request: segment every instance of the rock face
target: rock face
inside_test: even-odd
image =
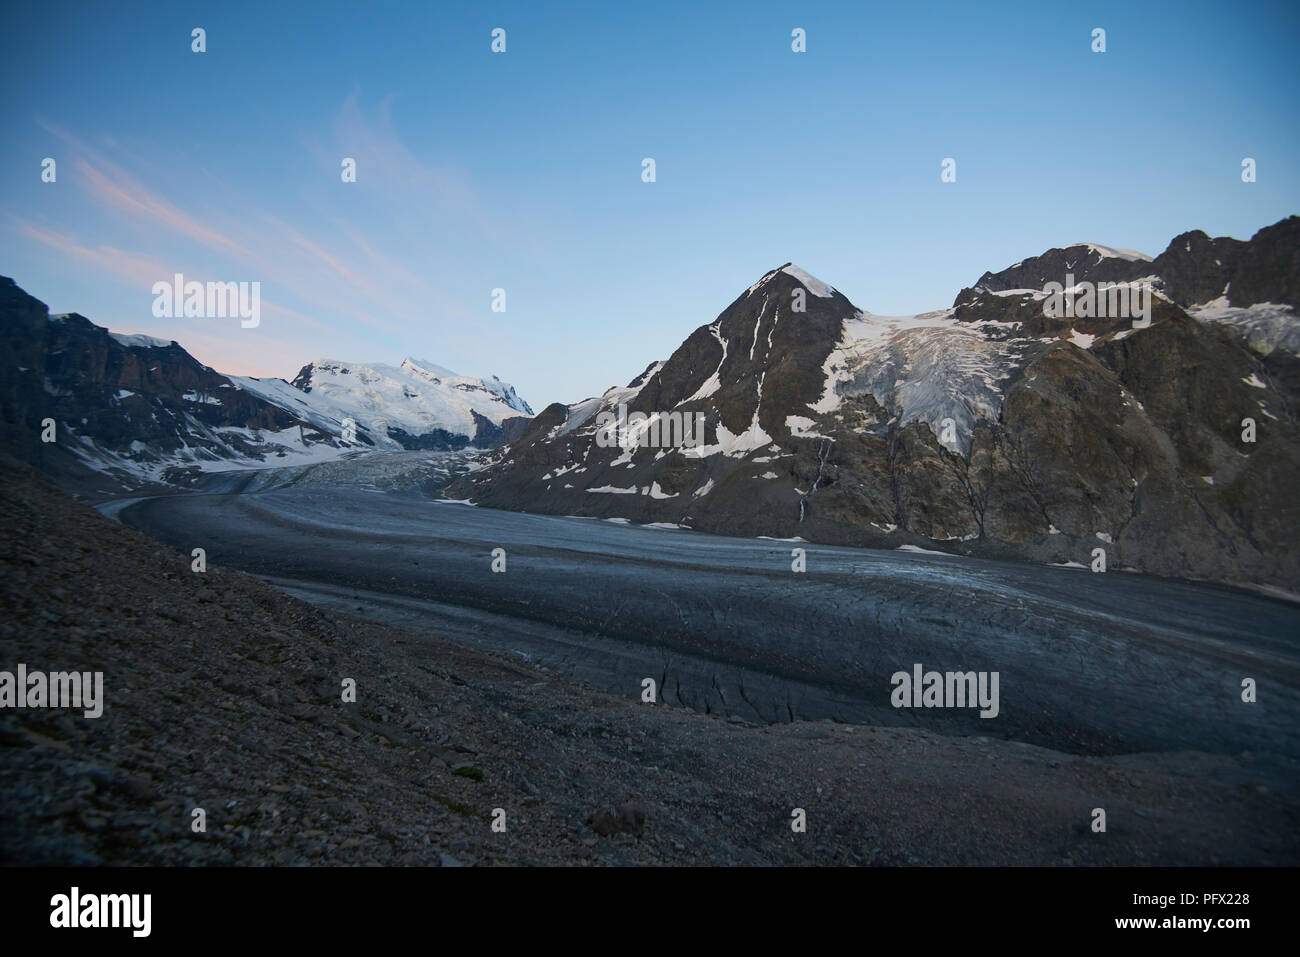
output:
[[[1158,258],[1091,245],[1056,249],[980,280],[959,293],[952,308],[912,317],[879,317],[861,311],[830,286],[789,265],[768,273],[662,363],[654,363],[630,385],[569,406],[550,405],[484,468],[459,480],[447,494],[492,507],[679,524],[713,532],[885,547],[911,546],[1014,559],[1094,566],[1102,549],[1106,567],[1300,590],[1300,511],[1288,493],[1300,462],[1300,365],[1295,300],[1300,284],[1300,218],[1291,217],[1245,242],[1184,233]],[[1050,316],[1043,286],[1081,282],[1151,287],[1149,326],[1123,316]],[[619,407],[662,422],[669,413],[703,415],[703,447],[658,442],[653,426],[627,447],[601,447]]]
[[[1221,236],[1213,239],[1198,229],[1176,236],[1164,252],[1153,260],[1139,253],[1086,244],[1054,249],[996,273],[986,272],[973,287],[961,290],[954,305],[972,300],[982,291],[1039,290],[1049,281],[1062,282],[1067,272],[1080,281],[1130,282],[1150,276],[1156,289],[1173,301],[1185,305],[1207,303],[1224,295],[1232,306],[1247,306],[1261,302],[1300,306],[1300,217],[1292,216],[1258,232],[1249,242]]]
[[[114,486],[97,480],[105,476],[121,487],[147,482],[182,483],[204,469],[311,462],[365,449],[460,449],[472,444],[487,448],[518,436],[532,413],[511,386],[498,380],[461,377],[433,365],[408,359],[401,368],[308,364],[294,382],[223,375],[198,362],[174,341],[112,333],[79,315],[50,316],[45,305],[24,292],[10,279],[0,277],[0,402],[4,411],[0,448],[74,485],[108,491]],[[44,420],[55,421],[55,442],[41,442]]]
[[[147,337],[115,335],[76,314],[50,317],[44,304],[27,295],[10,279],[0,277],[0,401],[3,405],[3,448],[64,478],[103,470],[129,480],[164,479],[173,469],[231,460],[254,464],[322,444],[334,447],[334,437],[310,422],[235,386],[230,379],[199,363],[177,344]],[[44,420],[55,421],[55,442],[41,442]]]

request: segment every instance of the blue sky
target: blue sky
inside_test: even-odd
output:
[[[981,274],[1055,246],[1084,240],[1156,254],[1186,228],[1242,238],[1300,209],[1300,142],[1294,101],[1300,88],[1300,3],[747,4],[320,3],[10,3],[0,15],[0,270],[57,311],[77,311],[113,329],[173,338],[221,372],[289,377],[314,357],[395,363],[410,354],[468,374],[499,374],[535,406],[579,399],[627,381],[724,308],[767,270],[791,260],[878,315],[941,309]],[[261,281],[262,323],[254,330],[225,319],[154,319],[151,286],[178,271],[191,280]],[[207,53],[191,53],[191,28],[207,30]],[[357,159],[358,182],[341,182],[342,157]],[[41,183],[41,160],[58,160],[57,183]],[[1241,159],[1257,160],[1258,182],[1241,183]],[[507,30],[507,53],[490,52],[492,28]],[[944,157],[957,160],[957,183],[939,181]],[[791,52],[793,28],[807,30],[807,53]],[[1093,27],[1106,29],[1107,52],[1090,51]],[[656,159],[657,182],[641,182],[642,158]],[[490,311],[492,289],[506,289],[506,312]]]

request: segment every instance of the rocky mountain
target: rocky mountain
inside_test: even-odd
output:
[[[979,279],[950,308],[908,317],[882,317],[860,310],[838,291],[789,263],[764,275],[709,324],[698,327],[666,361],[653,363],[632,383],[578,403],[547,406],[518,438],[448,490],[448,495],[495,507],[680,525],[721,533],[883,547],[917,548],[1089,567],[1102,550],[1107,567],[1300,590],[1300,512],[1289,489],[1300,463],[1300,367],[1296,293],[1300,288],[1300,218],[1291,217],[1243,241],[1184,233],[1156,258],[1090,244],[1055,249]],[[1093,306],[1061,314],[1043,288],[1054,281],[1082,302],[1087,284],[1116,283],[1133,304],[1149,289],[1146,317],[1099,315]],[[702,442],[693,448],[664,426],[671,416],[702,416]]]
[[[1154,259],[1139,253],[1088,244],[1079,244],[1050,250],[996,273],[986,272],[972,288],[962,289],[954,305],[960,305],[987,293],[1005,294],[1015,290],[1040,291],[1049,281],[1061,282],[1068,273],[1080,282],[1129,282],[1147,280],[1168,299],[1184,305],[1209,303],[1222,297],[1229,306],[1242,307],[1260,303],[1300,306],[1300,217],[1294,216],[1261,230],[1248,242],[1226,237],[1211,238],[1198,229],[1176,236],[1162,254]]]
[[[318,362],[305,367],[294,382],[224,375],[198,362],[174,341],[113,333],[78,314],[55,315],[7,278],[0,278],[0,405],[4,410],[0,447],[79,488],[104,492],[151,482],[182,484],[200,471],[307,463],[367,449],[458,449],[474,444],[489,447],[518,434],[531,412],[510,386],[497,379],[470,379],[429,364],[407,360],[400,369]],[[53,442],[41,441],[47,419],[54,422]]]

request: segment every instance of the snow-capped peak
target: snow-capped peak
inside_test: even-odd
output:
[[[125,334],[113,332],[109,332],[110,337],[122,345],[131,348],[165,348],[173,345],[174,340],[167,340],[142,334]]]
[[[400,368],[408,373],[433,378],[460,378],[458,374],[438,364],[408,356],[402,362]]]
[[[479,431],[479,418],[499,426],[504,419],[518,415],[533,415],[529,405],[519,398],[511,386],[494,377],[489,379],[458,375],[437,364],[408,357],[397,367],[376,363],[349,363],[321,359],[307,365],[292,384],[309,397],[308,403],[322,415],[341,421],[347,417],[382,437],[397,428],[413,437],[439,430],[473,438]],[[244,385],[254,392],[257,387]]]
[[[1095,252],[1103,258],[1117,258],[1132,262],[1137,261],[1149,262],[1153,261],[1153,257],[1133,250],[1121,249],[1089,243],[1077,243],[1065,248],[1077,248],[1084,247]]]
[[[814,295],[823,298],[831,298],[835,292],[834,288],[815,277],[793,264],[788,264],[782,268],[782,271],[799,281],[810,292]]]

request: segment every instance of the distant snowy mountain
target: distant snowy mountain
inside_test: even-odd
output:
[[[633,382],[599,397],[543,409],[520,437],[448,489],[448,495],[488,506],[686,526],[714,532],[837,543],[930,549],[1087,566],[1100,545],[1113,566],[1167,575],[1274,584],[1300,591],[1300,510],[1285,491],[1300,466],[1300,319],[1300,218],[1290,217],[1245,242],[1184,233],[1158,258],[1089,243],[1054,249],[982,278],[945,309],[907,317],[883,317],[859,309],[832,286],[789,263],[764,275],[713,321],[696,329],[666,361],[653,363]],[[1043,287],[1072,280],[1152,287],[1149,327],[1135,327],[1131,317],[1049,316]],[[673,447],[671,443],[609,447],[599,440],[619,406],[662,424],[672,415],[701,414],[705,422],[701,447]],[[1256,422],[1255,442],[1242,441],[1243,419]]]
[[[532,412],[511,387],[497,379],[464,378],[431,363],[406,360],[400,368],[317,362],[304,368],[293,385],[283,380],[225,376],[198,362],[174,341],[111,332],[76,314],[49,315],[46,306],[17,287],[11,279],[0,278],[0,398],[4,406],[3,449],[54,474],[99,489],[91,476],[101,474],[126,488],[144,481],[183,483],[195,472],[302,464],[369,449],[457,449],[472,445],[488,448],[519,433]],[[39,440],[46,420],[54,420],[56,441],[48,443]]]
[[[258,394],[276,404],[287,401],[338,420],[351,418],[360,430],[367,432],[379,447],[442,448],[470,445],[489,447],[502,441],[506,421],[533,415],[530,407],[518,397],[513,387],[494,377],[487,379],[463,376],[430,362],[406,358],[399,367],[321,359],[306,365],[290,384],[300,395],[293,395],[273,383],[269,388],[260,380],[238,377],[232,379],[239,387]]]

